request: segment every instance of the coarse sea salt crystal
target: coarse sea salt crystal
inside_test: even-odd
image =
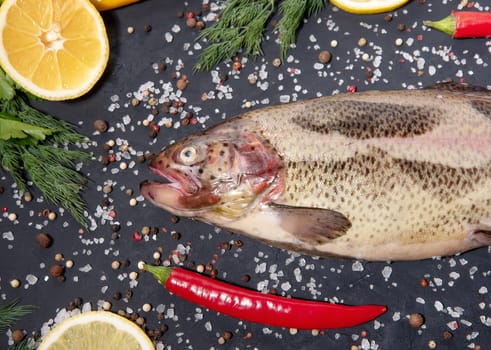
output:
[[[295,280],[298,282],[301,282],[302,280],[302,274],[300,268],[295,268],[294,271]]]
[[[292,286],[288,281],[281,284],[281,289],[286,292],[290,290]]]
[[[478,293],[479,291],[479,294],[488,294],[488,288],[484,286],[483,286],[479,289]]]
[[[360,272],[364,270],[364,268],[363,264],[359,261],[355,261],[352,265],[352,271]]]
[[[491,317],[487,317],[483,315],[481,315],[480,318],[481,322],[485,325],[489,327],[491,327]]]
[[[266,270],[266,263],[263,262],[263,263],[258,264],[255,269],[255,273],[257,274],[260,273],[264,273]]]
[[[14,235],[12,231],[6,231],[8,232],[3,232],[2,237],[2,238],[7,240],[9,241],[13,241],[14,239]]]
[[[173,40],[173,35],[171,33],[167,32],[164,35],[165,39],[167,43],[171,43]]]
[[[435,309],[440,312],[441,311],[445,310],[444,309],[444,305],[439,301],[435,301],[434,304]]]
[[[448,275],[453,279],[457,279],[460,278],[460,274],[456,272],[452,272]]]
[[[92,307],[90,303],[88,302],[87,302],[83,304],[82,309],[82,310],[80,311],[85,312],[91,311]]]
[[[392,272],[392,268],[389,266],[385,266],[382,271],[382,274],[386,281],[390,278]]]
[[[171,29],[173,31],[171,32],[178,33],[181,31],[181,27],[179,25],[175,24],[176,25],[173,25]]]
[[[32,274],[28,274],[27,276],[26,274],[26,281],[27,281],[29,285],[33,285],[37,283],[38,279],[38,277],[36,277],[36,276]]]
[[[281,95],[279,99],[281,103],[289,103],[290,101],[290,96],[288,95]]]
[[[79,268],[79,271],[84,272],[88,272],[92,270],[92,266],[90,264],[86,264],[86,265]]]
[[[364,338],[363,337],[361,344],[361,349],[365,350],[369,350],[370,348],[370,343],[368,339]]]

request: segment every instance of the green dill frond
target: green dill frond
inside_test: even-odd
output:
[[[297,31],[305,17],[318,13],[325,5],[326,0],[284,0],[280,1],[268,0],[228,0],[219,16],[219,20],[210,27],[203,29],[197,40],[208,39],[209,45],[204,50],[193,70],[195,71],[209,70],[219,63],[230,59],[242,50],[244,54],[255,57],[263,54],[261,46],[267,25],[277,6],[281,17],[277,26],[279,34],[280,50],[280,56],[284,58],[289,48],[296,40]],[[227,44],[227,41],[234,41],[233,45]]]
[[[307,7],[308,11],[307,15],[309,16],[314,15],[321,11],[324,7],[326,3],[326,0],[308,0],[307,3]]]
[[[3,119],[0,130],[0,169],[6,171],[10,174],[20,190],[24,192],[28,191],[28,180],[32,181],[33,185],[38,187],[48,201],[66,208],[79,223],[86,227],[87,223],[84,215],[86,208],[86,204],[81,195],[85,178],[75,170],[77,163],[91,159],[90,153],[80,150],[69,149],[84,143],[88,143],[89,139],[77,131],[75,127],[69,123],[42,112],[30,106],[28,102],[33,96],[18,86],[0,68],[0,113]]]
[[[307,1],[303,0],[284,0],[279,7],[279,11],[282,17],[280,19],[277,26],[279,34],[280,48],[280,55],[282,59],[286,57],[286,53],[292,44],[295,43],[296,37],[296,33],[301,24],[306,13],[307,5]]]
[[[87,142],[88,138],[76,131],[74,126],[62,120],[55,118],[52,116],[44,113],[28,105],[24,100],[20,99],[19,105],[20,105],[17,115],[22,122],[46,128],[52,130],[54,134],[50,137],[51,142],[61,144],[68,143],[73,144]]]
[[[0,305],[0,332],[16,322],[24,316],[32,312],[34,307],[30,305],[20,305],[18,299],[4,305]]]
[[[86,207],[86,202],[81,198],[81,193],[84,189],[84,179],[83,175],[73,169],[76,161],[88,156],[84,152],[68,150],[51,146],[39,145],[36,147],[28,147],[26,151],[22,154],[22,158],[25,169],[34,185],[38,187],[49,201],[66,208],[79,223],[86,226],[86,220],[84,214]]]
[[[23,152],[25,147],[11,142],[0,140],[0,161],[1,169],[8,171],[21,191],[26,192],[28,188],[26,178],[25,180],[23,165],[21,161],[21,156]]]
[[[7,348],[7,350],[31,350],[35,349],[34,341],[33,341],[29,339],[25,339],[20,342],[16,344],[12,345]]]
[[[205,38],[209,41],[209,45],[203,52],[194,68],[194,71],[209,70],[219,63],[230,59],[243,49],[245,54],[255,56],[262,54],[261,44],[263,39],[265,27],[267,22],[274,12],[274,0],[229,0],[220,15],[220,19],[210,27],[204,29],[198,37],[198,40]]]

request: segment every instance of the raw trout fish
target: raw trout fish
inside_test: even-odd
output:
[[[150,168],[154,174],[166,179],[166,183],[146,181],[141,184],[141,193],[150,202],[176,215],[193,218],[258,239],[271,245],[322,257],[335,256],[378,261],[411,260],[450,255],[491,244],[491,91],[482,88],[446,83],[427,89],[400,91],[373,91],[324,97],[251,111],[225,121],[198,134],[190,136],[166,148],[151,161]]]

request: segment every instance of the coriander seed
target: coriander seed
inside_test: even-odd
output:
[[[367,42],[366,38],[362,37],[358,40],[358,46],[360,47],[364,47],[367,43]]]
[[[12,288],[16,288],[20,287],[21,282],[20,281],[20,280],[15,278],[11,280],[10,283],[10,284]]]
[[[411,313],[409,317],[409,323],[411,327],[415,328],[419,328],[423,325],[425,320],[424,319],[423,315],[419,313]]]
[[[107,301],[104,301],[102,306],[103,310],[107,311],[111,309],[112,305],[111,302]]]
[[[111,263],[111,267],[114,271],[115,270],[119,269],[121,265],[119,261],[116,260]]]
[[[32,194],[30,192],[26,192],[24,195],[24,200],[27,202],[31,202],[32,200]]]

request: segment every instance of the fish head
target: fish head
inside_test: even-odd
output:
[[[153,204],[179,216],[193,217],[216,224],[226,220],[236,218],[242,215],[257,203],[264,201],[281,192],[282,161],[270,144],[258,134],[242,128],[226,126],[220,126],[197,135],[193,135],[165,148],[151,161],[149,166],[152,172],[167,181],[163,182],[146,181],[140,185],[141,194]]]

